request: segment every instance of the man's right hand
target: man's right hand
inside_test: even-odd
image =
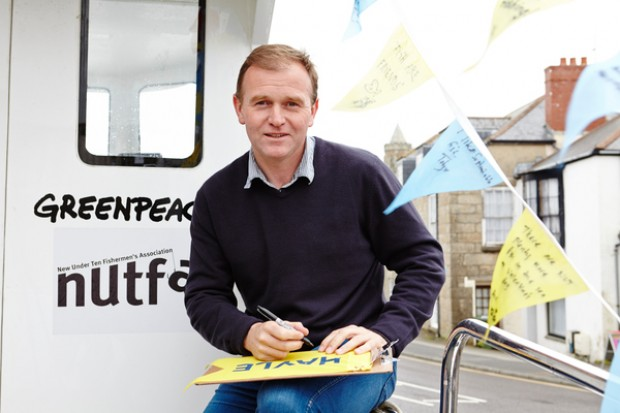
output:
[[[254,357],[260,360],[267,361],[279,360],[283,359],[292,351],[299,350],[304,344],[302,340],[309,332],[300,322],[288,322],[295,330],[290,330],[282,327],[273,321],[254,323],[250,328],[244,340],[244,347],[251,352]]]

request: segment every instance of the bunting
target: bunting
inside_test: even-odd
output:
[[[359,33],[362,29],[360,19],[360,14],[377,0],[354,0],[354,3],[352,13],[349,24],[345,33],[345,38],[351,37]]]
[[[606,385],[604,397],[601,407],[600,413],[616,413],[620,412],[620,351],[616,350],[609,373],[609,377]]]
[[[556,300],[591,290],[586,281],[580,276],[556,241],[521,199],[525,209],[510,231],[499,254],[493,274],[489,307],[489,326],[496,325],[505,315],[522,308]],[[471,124],[456,106],[452,104],[457,119],[441,134],[429,152],[421,161],[395,198],[384,211],[386,215],[415,198],[435,193],[482,189],[496,185],[504,181],[517,197],[521,198],[506,178]],[[390,38],[376,61],[369,71],[334,108],[338,110],[361,111],[376,108],[389,103],[411,92],[435,76],[413,43],[402,24]],[[566,142],[581,131],[593,120],[612,111],[620,111],[620,55],[603,65],[586,68],[579,80],[567,115]],[[493,15],[488,45],[515,22],[539,11],[571,0],[498,0]],[[356,1],[352,21],[359,32],[359,14],[363,9],[360,1]],[[591,291],[616,318],[620,319],[599,294]],[[438,78],[437,83],[443,88]]]
[[[559,4],[567,2],[571,0],[498,0],[493,15],[491,29],[488,43],[490,44],[493,41],[511,25],[524,17],[536,12]]]
[[[588,65],[582,72],[573,91],[567,112],[564,143],[562,150],[568,148],[572,143],[591,122],[608,114],[620,112],[620,52],[614,57],[604,62]]]
[[[560,248],[530,211],[526,208],[509,233],[499,254],[492,278],[488,320],[490,326],[496,325],[505,315],[518,309],[560,299],[572,295],[588,291],[588,287],[568,261]]]
[[[568,2],[572,0],[497,0],[492,19],[489,37],[485,50],[477,60],[466,69],[467,72],[472,69],[481,61],[492,42],[510,26],[519,20],[538,11],[563,3]]]
[[[503,180],[499,173],[481,152],[456,119],[439,137],[430,150],[416,167],[393,201],[384,212],[386,215],[414,199],[428,194],[465,190],[475,190],[482,189],[499,184]],[[476,135],[475,139],[479,139]]]
[[[407,94],[433,77],[432,72],[409,37],[402,24],[394,33],[388,41],[381,54],[367,75],[336,105],[334,109],[348,111],[360,111],[379,107]]]

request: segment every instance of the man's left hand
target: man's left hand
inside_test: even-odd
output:
[[[368,352],[375,352],[380,351],[388,342],[379,334],[366,328],[354,325],[349,326],[335,330],[328,335],[320,344],[319,350],[330,354],[334,353],[339,354],[343,354],[354,350],[356,354]]]

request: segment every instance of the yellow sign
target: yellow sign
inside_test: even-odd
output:
[[[492,280],[488,324],[492,326],[497,324],[505,315],[520,308],[560,299],[572,295],[587,291],[588,287],[568,261],[563,252],[553,241],[549,235],[530,212],[526,209],[511,230],[499,254],[494,271]]]
[[[192,381],[189,385],[211,384],[220,383],[279,379],[299,377],[311,377],[366,373],[375,373],[392,371],[392,363],[381,363],[381,358],[377,359],[373,365],[370,352],[359,354],[352,352],[341,355],[324,353],[315,350],[311,351],[290,353],[285,359],[274,361],[261,361],[251,356],[220,358],[209,365],[207,371],[201,376]]]
[[[363,80],[356,85],[334,108],[338,110],[357,111],[375,108],[388,103],[408,93],[433,77],[433,74],[406,32],[405,28],[401,25],[391,37],[373,67]]]

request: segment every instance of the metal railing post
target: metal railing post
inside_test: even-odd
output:
[[[603,396],[609,373],[604,370],[549,349],[492,326],[485,344],[495,349],[506,352],[522,360],[533,364],[581,387]],[[467,319],[460,322],[453,330],[446,345],[442,362],[440,397],[440,413],[456,413],[458,405],[459,373],[461,355],[464,348],[470,338],[483,339],[488,328],[488,324],[476,319]]]

